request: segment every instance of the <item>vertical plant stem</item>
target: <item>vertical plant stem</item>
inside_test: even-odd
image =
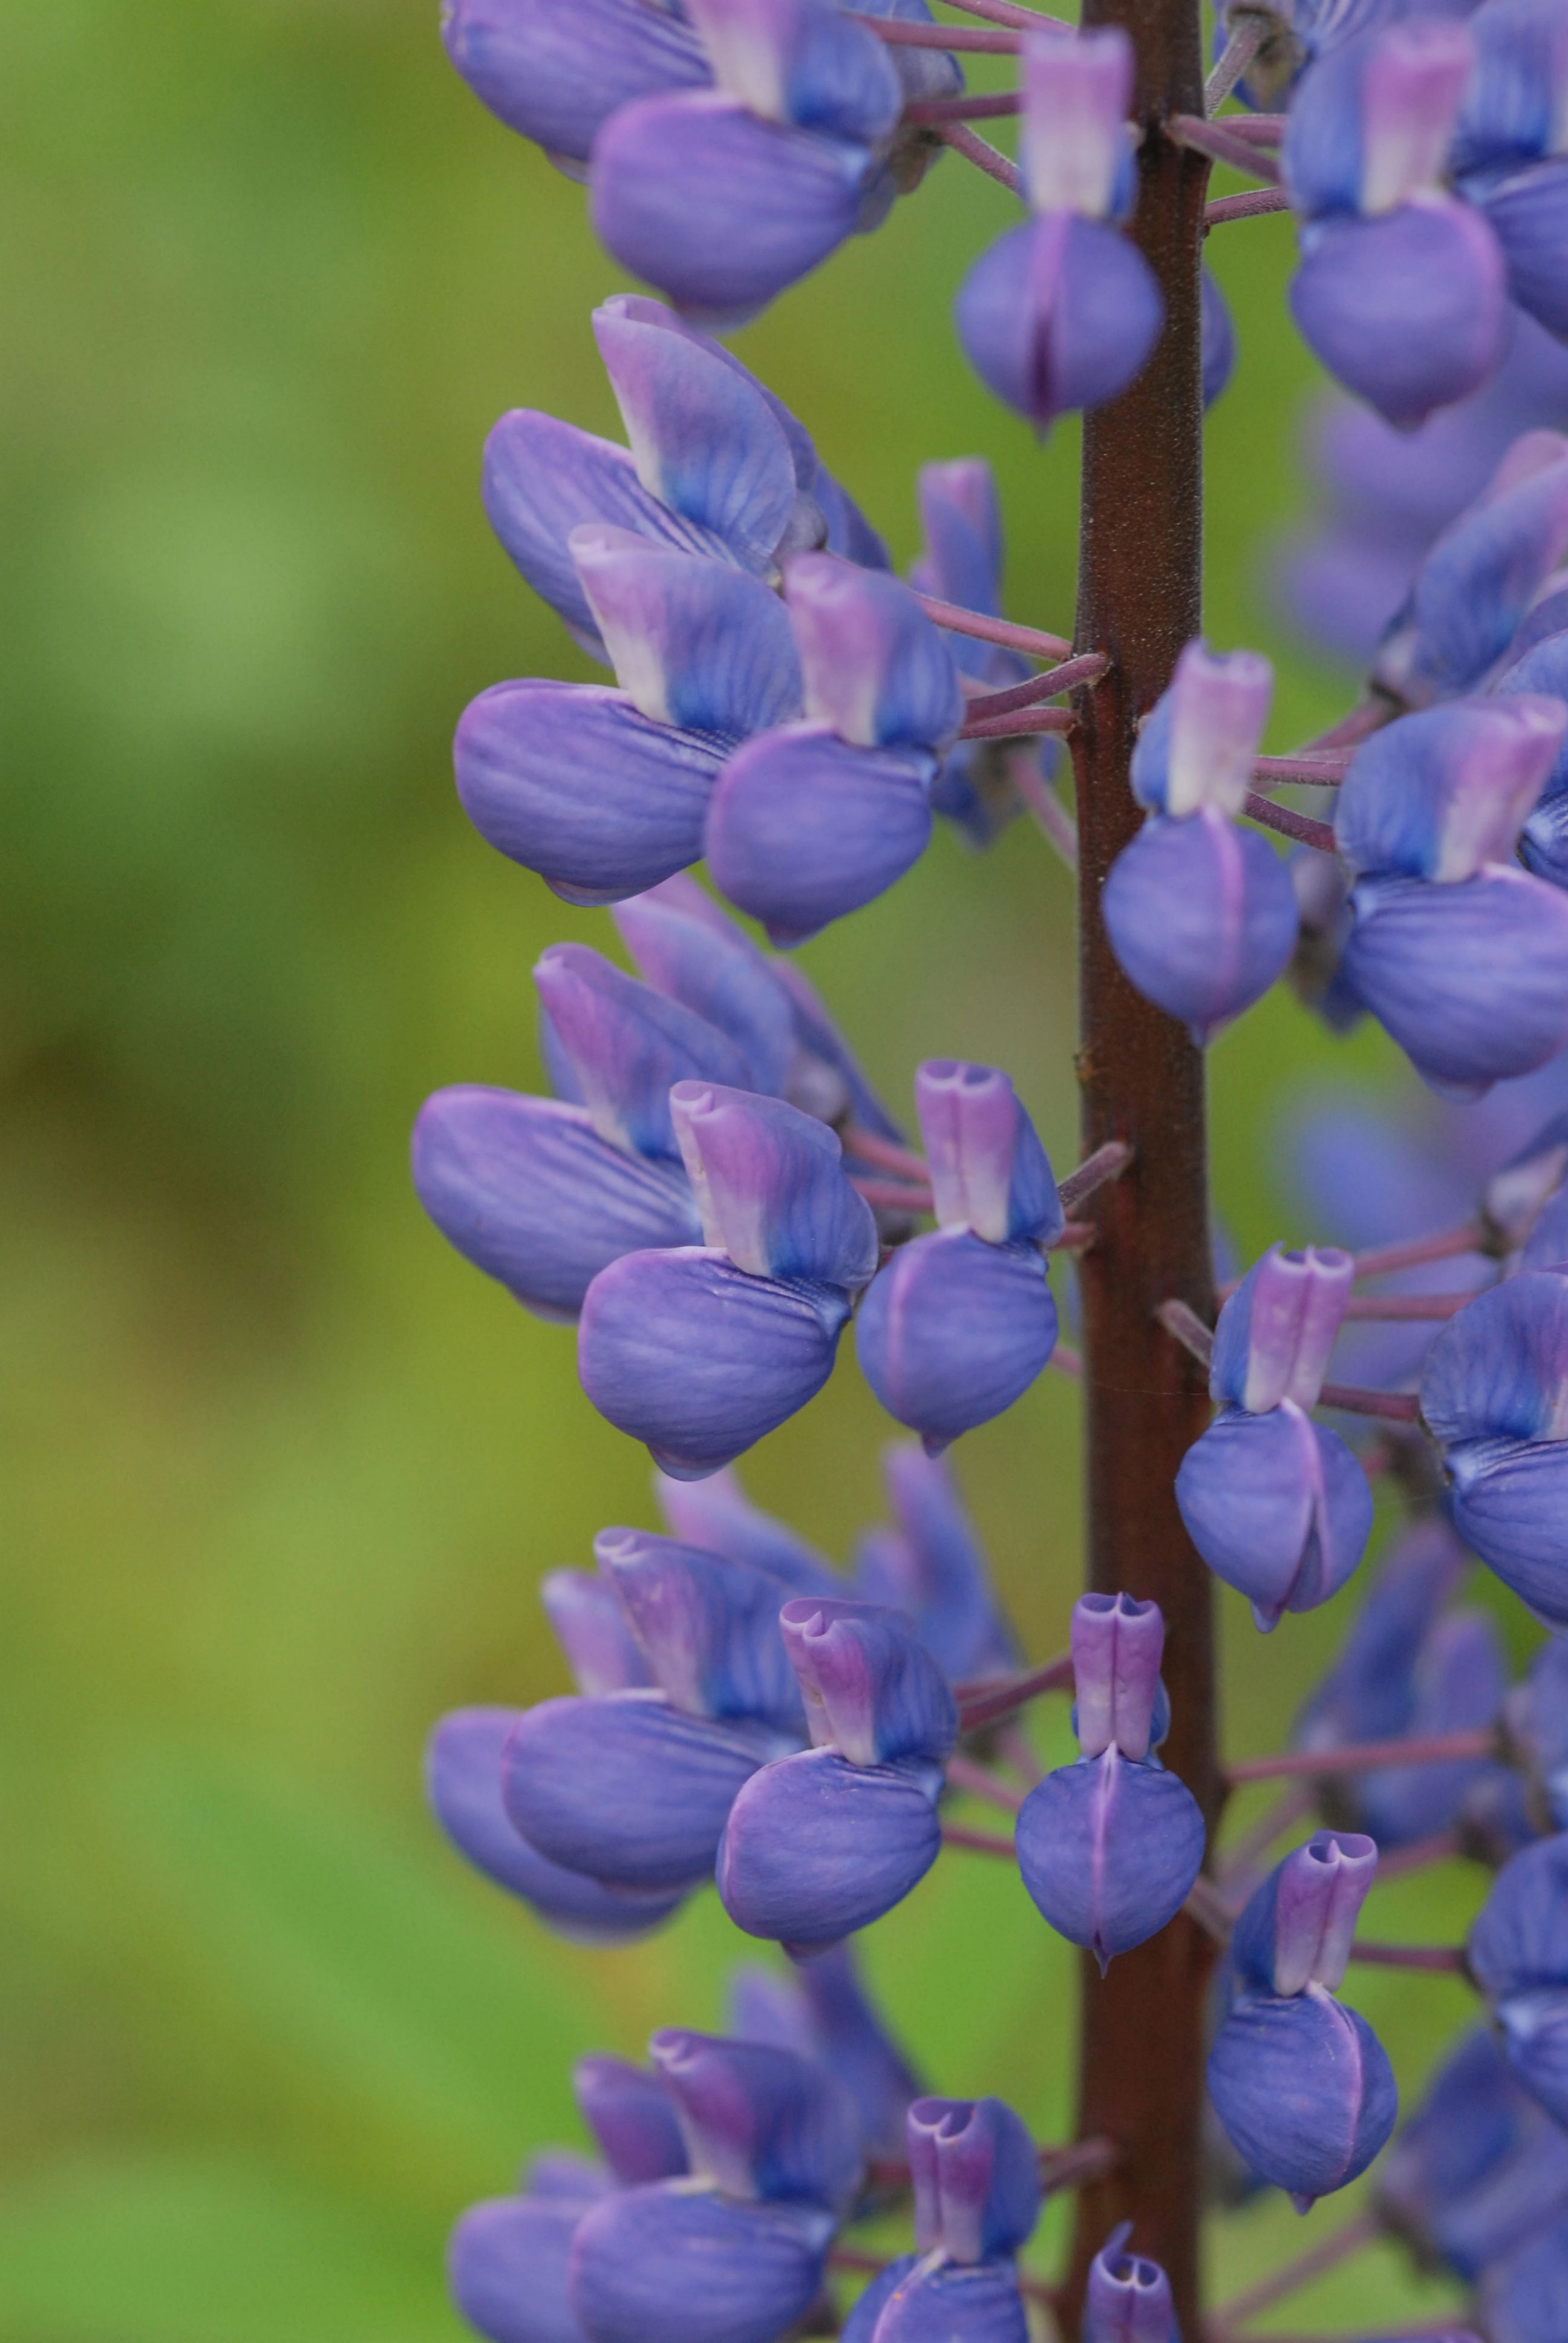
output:
[[[1136,1149],[1132,1167],[1088,1207],[1099,1234],[1082,1263],[1090,1586],[1158,1600],[1168,1628],[1164,1668],[1174,1723],[1162,1754],[1213,1824],[1218,1809],[1211,1583],[1181,1523],[1172,1489],[1181,1458],[1209,1421],[1204,1373],[1154,1317],[1160,1303],[1177,1295],[1212,1319],[1202,1058],[1181,1027],[1136,995],[1113,961],[1098,904],[1109,868],[1141,822],[1127,779],[1135,723],[1168,683],[1179,649],[1201,628],[1201,253],[1208,161],[1161,136],[1166,116],[1203,110],[1199,0],[1087,0],[1085,24],[1122,23],[1137,48],[1140,195],[1133,235],[1162,287],[1167,324],[1152,361],[1129,392],[1085,418],[1077,643],[1108,650],[1112,669],[1075,696],[1080,883],[1081,1081],[1084,1153],[1121,1138]],[[1079,2133],[1113,2138],[1122,2160],[1081,2192],[1064,2331],[1075,2332],[1089,2263],[1118,2221],[1133,2221],[1133,2245],[1166,2266],[1183,2333],[1199,2333],[1200,2128],[1203,2089],[1203,1997],[1213,1950],[1200,1926],[1183,1913],[1148,1944],[1114,1960],[1104,1981],[1084,1957]]]

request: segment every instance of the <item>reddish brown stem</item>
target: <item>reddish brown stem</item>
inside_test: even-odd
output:
[[[1105,663],[1102,655],[1091,653],[1068,661],[1007,689],[980,694],[967,703],[966,720],[1005,715],[1016,709],[1035,706],[1081,683],[1092,681],[1104,671]]]
[[[966,120],[991,119],[1017,116],[1022,104],[1018,93],[1000,93],[990,96],[969,96],[916,102],[905,107],[904,119],[918,126],[930,126]]]
[[[1205,206],[1204,230],[1231,222],[1289,210],[1289,200],[1282,187],[1267,187],[1217,199]]]
[[[1278,166],[1269,155],[1247,140],[1233,136],[1228,124],[1211,122],[1194,116],[1177,114],[1168,117],[1167,135],[1181,145],[1255,177],[1277,184],[1279,176]]]
[[[1258,824],[1291,840],[1329,854],[1335,851],[1335,837],[1332,826],[1277,805],[1255,791],[1248,791],[1244,809],[1248,817]]]
[[[1058,1184],[1058,1195],[1064,1211],[1071,1212],[1107,1182],[1120,1178],[1132,1163],[1132,1149],[1125,1141],[1111,1139],[1097,1149]]]
[[[1070,710],[1051,707],[1023,707],[1014,714],[967,719],[960,734],[960,739],[1006,739],[1031,733],[1069,733],[1073,728],[1075,719]]]
[[[1060,637],[976,612],[933,597],[919,594],[916,598],[937,625],[961,635],[995,643],[1050,661],[1058,661],[1071,653],[1072,646]]]
[[[1295,782],[1322,787],[1337,786],[1342,779],[1348,761],[1348,754],[1326,751],[1316,754],[1301,753],[1292,756],[1260,756],[1254,761],[1252,769],[1254,778],[1269,784]]]
[[[1379,1392],[1356,1386],[1325,1383],[1321,1388],[1320,1403],[1326,1407],[1394,1422],[1416,1423],[1420,1421],[1419,1401],[1414,1394]]]
[[[845,11],[855,21],[890,45],[986,54],[1016,55],[1021,51],[1021,34],[1012,29],[979,30],[866,16]]]
[[[1113,663],[1104,678],[1075,695],[1080,727],[1072,737],[1080,845],[1080,1076],[1084,1154],[1119,1138],[1137,1150],[1134,1163],[1094,1199],[1097,1238],[1081,1268],[1089,1585],[1159,1602],[1167,1629],[1163,1669],[1174,1721],[1161,1755],[1212,1823],[1217,1814],[1211,1576],[1189,1543],[1173,1498],[1177,1467],[1209,1420],[1204,1378],[1153,1314],[1176,1294],[1212,1314],[1203,1062],[1184,1028],[1139,996],[1119,970],[1100,914],[1109,869],[1142,824],[1128,776],[1136,725],[1168,684],[1179,652],[1201,631],[1201,256],[1208,163],[1165,135],[1171,115],[1201,116],[1204,79],[1199,0],[1085,0],[1086,25],[1121,24],[1134,43],[1139,195],[1131,234],[1161,284],[1166,324],[1151,362],[1128,392],[1085,416],[1077,642],[1103,649]],[[1164,1931],[1112,1963],[1103,1981],[1092,1958],[1082,1961],[1078,2131],[1121,2144],[1118,2167],[1081,2191],[1061,2328],[1076,2333],[1090,2262],[1119,2221],[1132,2222],[1132,2245],[1167,2268],[1181,2331],[1198,2335],[1204,1993],[1212,1951],[1201,1927],[1181,1914]]]
[[[1355,1257],[1355,1275],[1359,1281],[1485,1249],[1486,1234],[1479,1222],[1471,1222],[1432,1236],[1366,1252]]]
[[[1451,1946],[1419,1946],[1359,1940],[1352,1945],[1350,1959],[1372,1966],[1396,1967],[1408,1970],[1465,1974],[1467,1966],[1463,1948]]]
[[[1479,1727],[1442,1735],[1345,1745],[1323,1750],[1290,1752],[1239,1761],[1225,1767],[1225,1781],[1232,1788],[1248,1782],[1297,1776],[1318,1777],[1331,1775],[1499,1755],[1498,1735],[1493,1727]]]
[[[1022,178],[1020,169],[996,148],[960,122],[934,126],[934,135],[986,175],[1016,195],[1022,194]]]

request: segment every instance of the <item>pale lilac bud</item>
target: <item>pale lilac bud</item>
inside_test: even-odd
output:
[[[611,1584],[586,1572],[561,1568],[548,1574],[540,1584],[541,1602],[570,1666],[579,1692],[588,1695],[604,1694],[651,1684],[654,1680]]]
[[[1216,1332],[1210,1382],[1211,1396],[1223,1404],[1240,1406],[1251,1414],[1265,1414],[1287,1400],[1305,1408],[1316,1404],[1355,1275],[1352,1256],[1332,1247],[1289,1252],[1277,1243],[1252,1268],[1223,1305]]]
[[[1028,35],[1023,54],[1024,116],[1020,143],[1020,161],[1030,201],[1036,212],[1073,212],[1098,220],[1121,209],[1131,156],[1127,123],[1131,103],[1133,64],[1131,41],[1119,25],[1065,38],[1058,31]]]
[[[1264,657],[1247,650],[1216,656],[1198,639],[1182,649],[1171,684],[1141,725],[1131,763],[1131,785],[1141,803],[1177,819],[1211,808],[1231,817],[1241,812],[1251,783],[1251,769],[1272,699],[1272,667]]]
[[[789,563],[785,578],[785,600],[803,675],[805,717],[829,725],[840,739],[855,747],[939,749],[952,741],[963,721],[964,703],[956,667],[943,637],[926,615],[914,593],[899,579],[823,554],[804,554]]]
[[[870,1767],[905,1757],[941,1759],[950,1752],[957,1733],[957,1711],[950,1693],[935,1663],[916,1640],[915,1624],[902,1612],[855,1602],[800,1597],[785,1604],[778,1614],[784,1644],[799,1679],[813,1746],[835,1748],[853,1766]]]
[[[1255,1990],[1288,1997],[1315,1986],[1333,1991],[1343,1980],[1360,1909],[1375,1878],[1379,1855],[1375,1842],[1364,1835],[1320,1831],[1310,1842],[1291,1853],[1254,1894],[1238,1923],[1231,1944],[1231,1958],[1239,1977]]]
[[[991,2097],[970,2101],[926,2097],[914,2102],[907,2117],[908,2151],[915,2200],[916,2241],[921,2254],[941,2249],[952,2261],[970,2265],[989,2257],[1013,2254],[1029,2238],[1037,2220],[1042,2197],[1036,2147],[1021,2119],[1000,2100]]]
[[[915,1081],[917,1112],[930,1169],[935,1217],[943,1229],[968,1229],[989,1243],[1000,1244],[1022,1239],[1047,1243],[1060,1232],[1065,1221],[1050,1161],[1007,1076],[997,1069],[939,1059],[920,1065]]]
[[[1160,2265],[1148,2258],[1126,2251],[1133,2225],[1129,2221],[1116,2227],[1091,2265],[1081,2331],[1081,2343],[1173,2343],[1177,2334],[1170,2281]]]
[[[668,1093],[670,1116],[709,1244],[725,1251],[737,1267],[757,1277],[812,1279],[851,1290],[866,1283],[876,1271],[879,1250],[874,1215],[843,1172],[840,1141],[826,1125],[787,1103],[715,1083],[678,1081]]]
[[[1165,1623],[1158,1604],[1125,1595],[1090,1593],[1080,1598],[1072,1609],[1070,1636],[1076,1698],[1074,1725],[1084,1757],[1095,1758],[1112,1745],[1128,1759],[1141,1761],[1149,1755],[1159,1697]]]

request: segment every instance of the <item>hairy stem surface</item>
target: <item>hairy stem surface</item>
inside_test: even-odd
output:
[[[1153,359],[1130,392],[1085,417],[1077,645],[1108,651],[1111,670],[1076,695],[1075,763],[1080,845],[1081,1081],[1084,1153],[1121,1138],[1136,1150],[1131,1168],[1088,1208],[1100,1233],[1082,1262],[1090,1586],[1158,1600],[1167,1624],[1164,1668],[1174,1723],[1162,1754],[1213,1823],[1218,1806],[1211,1583],[1181,1523],[1172,1490],[1179,1462],[1209,1420],[1204,1373],[1154,1316],[1160,1303],[1178,1295],[1211,1317],[1202,1058],[1184,1030],[1135,994],[1114,963],[1098,905],[1108,869],[1141,822],[1127,779],[1135,724],[1166,686],[1181,646],[1201,630],[1201,452],[1200,259],[1208,160],[1167,140],[1160,126],[1170,115],[1202,113],[1202,62],[1198,0],[1088,0],[1085,24],[1122,23],[1139,58],[1135,109],[1144,129],[1134,236],[1161,283],[1167,324]],[[1185,1913],[1146,1945],[1113,1961],[1103,1982],[1091,1958],[1083,1963],[1079,2133],[1113,2138],[1122,2160],[1081,2193],[1062,2331],[1074,2334],[1089,2263],[1117,2222],[1132,2220],[1134,2247],[1165,2265],[1183,2333],[1199,2332],[1200,2128],[1203,2086],[1202,2006],[1212,1946]]]

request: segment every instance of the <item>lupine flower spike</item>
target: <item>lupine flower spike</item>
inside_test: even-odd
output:
[[[888,1412],[917,1433],[931,1453],[1010,1405],[1043,1369],[1056,1343],[1058,1322],[1040,1247],[1058,1234],[1065,1221],[1050,1161],[1007,1076],[995,1069],[936,1060],[920,1067],[916,1081],[917,1111],[927,1151],[938,1230],[898,1249],[866,1292],[856,1324],[856,1350],[863,1373]]]
[[[1182,1518],[1200,1553],[1219,1576],[1248,1596],[1258,1626],[1269,1632],[1287,1610],[1303,1611],[1325,1602],[1345,1583],[1362,1558],[1372,1522],[1372,1499],[1364,1472],[1341,1438],[1305,1413],[1318,1400],[1349,1293],[1353,1265],[1349,1255],[1327,1249],[1292,1252],[1276,1244],[1251,1271],[1222,1308],[1215,1339],[1209,1388],[1221,1413],[1183,1459],[1175,1487]]]
[[[1092,1951],[1102,1967],[1163,1927],[1188,1897],[1203,1860],[1205,1835],[1201,1813],[1182,1783],[1161,1767],[1156,1751],[1169,1728],[1169,1705],[1159,1676],[1165,1629],[1158,1605],[1124,1595],[1088,1594],[1074,1605],[1070,1633],[1076,1694],[1074,1724],[1082,1753],[1079,1762],[1051,1773],[1030,1794],[1019,1815],[1017,1855],[1024,1884],[1045,1918],[1070,1941]]]
[[[1294,947],[1298,924],[1295,899],[1284,865],[1264,837],[1238,827],[1271,695],[1273,675],[1267,660],[1249,651],[1218,657],[1196,641],[1182,650],[1171,686],[1142,721],[1132,762],[1132,787],[1150,817],[1110,872],[1101,900],[1106,929],[1122,971],[1141,993],[1183,1022],[1201,1042],[1255,1001],[1282,974]]]
[[[1226,2133],[1249,2167],[1292,2195],[1300,2210],[1359,2177],[1390,2137],[1397,2112],[1397,2092],[1386,2056],[1365,2020],[1332,1997],[1344,1975],[1359,1910],[1376,1871],[1377,1851],[1372,1840],[1357,1835],[1321,1833],[1282,1862],[1250,1901],[1234,1932],[1231,1956],[1235,1997],[1211,2052],[1208,2071],[1210,2094]]]

